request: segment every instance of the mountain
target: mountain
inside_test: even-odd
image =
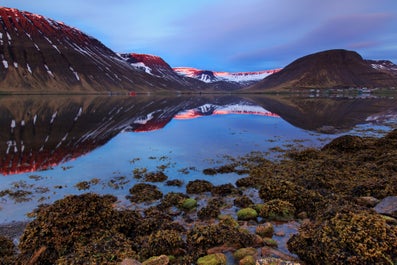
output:
[[[369,64],[375,69],[397,76],[397,65],[392,62],[388,60],[367,60],[365,61]]]
[[[366,87],[370,88],[383,87],[397,87],[397,77],[388,72],[376,69],[369,63],[362,58],[359,54],[353,51],[339,49],[325,51],[308,55],[298,59],[288,65],[280,71],[246,89],[250,91],[260,91],[268,89],[278,90],[289,89],[302,89],[335,88]]]
[[[120,54],[133,68],[154,76],[161,78],[166,83],[172,81],[178,83],[179,85],[194,88],[194,90],[207,91],[231,91],[239,89],[255,81],[252,79],[250,83],[237,82],[231,78],[219,78],[214,76],[214,72],[210,71],[203,71],[195,69],[197,71],[200,71],[202,76],[201,78],[196,75],[186,74],[182,69],[193,69],[195,68],[173,68],[160,57],[158,56],[146,54],[128,53],[130,54]],[[211,74],[213,76],[212,81],[208,82],[206,78],[210,78]]]
[[[204,89],[208,89],[209,86],[198,81],[194,79],[181,76],[176,73],[171,67],[168,63],[158,56],[146,54],[130,53],[125,54],[120,54],[123,59],[131,66],[137,71],[143,72],[157,78],[161,79],[162,83],[170,87],[190,87],[195,89],[193,90]]]
[[[200,80],[207,83],[212,83],[221,81],[230,82],[234,82],[238,83],[243,86],[247,86],[257,82],[274,73],[279,71],[281,69],[259,71],[253,72],[220,72],[205,70],[200,70],[195,68],[187,67],[174,67],[174,71],[183,76],[186,76]]]
[[[164,82],[163,78],[138,70],[130,65],[125,59],[105,46],[100,41],[64,24],[42,16],[9,8],[0,8],[0,91],[5,92],[16,92],[16,91],[48,93],[79,92],[83,93],[100,92],[137,91],[190,90],[196,88],[188,84],[172,81]]]

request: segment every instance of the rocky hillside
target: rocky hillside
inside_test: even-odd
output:
[[[248,90],[255,91],[259,91],[269,89],[277,90],[284,89],[299,89],[310,88],[314,89],[321,88],[347,88],[354,87],[358,88],[363,87],[373,88],[380,87],[397,87],[397,78],[388,72],[379,70],[366,61],[356,52],[344,50],[329,50],[305,56],[294,61],[279,72],[269,76],[256,84],[248,88]]]
[[[72,92],[102,92],[135,91],[149,91],[183,89],[189,89],[186,85],[181,87],[181,83],[169,82],[164,84],[163,79],[135,69],[123,58],[105,46],[98,40],[60,22],[38,15],[9,8],[0,8],[0,91],[5,92],[16,92],[14,91],[49,93]]]

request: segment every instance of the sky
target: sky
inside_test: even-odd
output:
[[[39,0],[35,1],[19,0],[0,0],[0,6],[10,7],[39,14],[74,27],[99,40],[113,51],[121,53],[137,52],[156,55],[161,57],[173,67],[188,66],[206,70],[225,71],[257,71],[284,67],[293,61],[305,55],[329,49],[344,49],[357,51],[364,59],[387,59],[397,63],[397,0],[176,0]]]

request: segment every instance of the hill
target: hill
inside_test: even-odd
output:
[[[246,89],[252,91],[294,89],[299,89],[344,88],[348,88],[352,87],[357,88],[366,87],[370,88],[383,87],[397,87],[397,78],[389,72],[380,70],[372,66],[370,62],[363,59],[357,52],[339,49],[335,50],[329,50],[308,55],[298,59],[288,65],[280,71],[267,77],[263,80],[252,86]]]

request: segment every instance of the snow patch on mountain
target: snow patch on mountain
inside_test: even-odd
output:
[[[209,83],[221,81],[234,82],[240,83],[253,82],[259,81],[274,73],[279,71],[281,69],[268,70],[252,72],[218,72],[214,71],[202,70],[190,67],[176,67],[172,69],[180,75],[198,79],[204,82]]]

